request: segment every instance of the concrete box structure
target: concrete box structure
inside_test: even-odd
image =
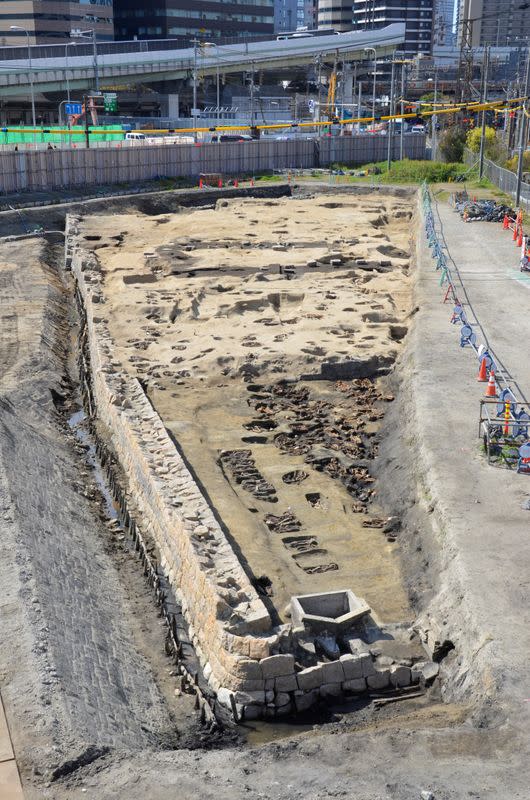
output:
[[[344,590],[293,596],[291,600],[291,611],[294,628],[301,627],[316,632],[327,631],[334,634],[347,630],[372,611],[364,600],[360,599],[350,590]]]

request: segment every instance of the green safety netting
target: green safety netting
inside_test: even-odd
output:
[[[84,126],[73,126],[70,134],[59,133],[55,131],[65,130],[65,126],[42,126],[41,132],[33,133],[33,126],[17,126],[16,129],[9,125],[9,131],[5,132],[0,127],[0,144],[39,143],[47,143],[58,144],[70,140],[74,143],[78,141],[82,143],[85,139],[85,131]],[[125,133],[107,133],[106,131],[116,131],[116,125],[109,126],[90,126],[90,142],[123,140]]]

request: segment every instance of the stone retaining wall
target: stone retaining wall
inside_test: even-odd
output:
[[[113,360],[113,344],[104,314],[104,298],[99,264],[95,254],[82,249],[82,242],[77,242],[77,220],[69,216],[66,227],[65,262],[73,272],[86,317],[85,335],[88,348],[95,413],[108,432],[111,446],[126,477],[125,491],[138,510],[140,525],[153,539],[159,551],[162,565],[175,591],[189,626],[190,637],[201,663],[205,677],[220,703],[230,709],[236,703],[238,714],[247,718],[283,714],[307,709],[321,697],[327,698],[391,686],[399,687],[422,679],[421,667],[397,663],[390,659],[377,661],[377,655],[358,637],[347,643],[351,651],[332,660],[313,663],[302,669],[304,658],[294,663],[301,649],[291,625],[273,627],[270,615],[254,588],[204,497],[138,381],[120,370],[122,365]]]

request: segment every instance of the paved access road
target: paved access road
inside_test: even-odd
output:
[[[452,307],[442,303],[443,294],[434,265],[424,244],[421,250],[416,297],[420,308],[415,328],[413,376],[416,427],[425,486],[431,498],[439,528],[439,544],[443,555],[437,595],[431,606],[446,625],[446,633],[455,643],[459,658],[453,683],[457,691],[477,698],[476,676],[480,674],[483,697],[480,714],[483,722],[508,720],[515,738],[527,732],[528,698],[527,658],[530,650],[529,597],[530,536],[530,512],[522,507],[530,495],[530,477],[486,464],[478,436],[479,401],[486,385],[477,382],[478,362],[472,348],[460,348],[459,325],[449,325]],[[475,313],[477,342],[487,340],[511,380],[530,400],[530,283],[519,271],[519,250],[500,223],[464,223],[448,203],[438,203],[442,232],[463,284],[462,300],[469,318]]]
[[[466,305],[466,311],[474,311],[483,331],[476,327],[477,341],[484,341],[484,334],[504,367],[520,387],[522,392],[530,401],[530,371],[528,363],[530,348],[530,273],[521,273],[519,265],[520,249],[512,239],[512,231],[503,229],[502,224],[483,222],[464,223],[448,203],[438,203],[442,234],[446,237],[449,252],[453,259],[452,268],[456,265],[465,290],[464,297],[460,298]]]

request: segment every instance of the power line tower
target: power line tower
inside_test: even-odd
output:
[[[474,20],[467,16],[460,20],[461,30],[460,52],[458,78],[459,86],[459,98],[460,102],[466,102],[472,99],[475,92],[473,85],[473,69],[474,65],[473,54],[473,44],[472,40]],[[470,5],[463,3],[464,14],[469,15]]]

